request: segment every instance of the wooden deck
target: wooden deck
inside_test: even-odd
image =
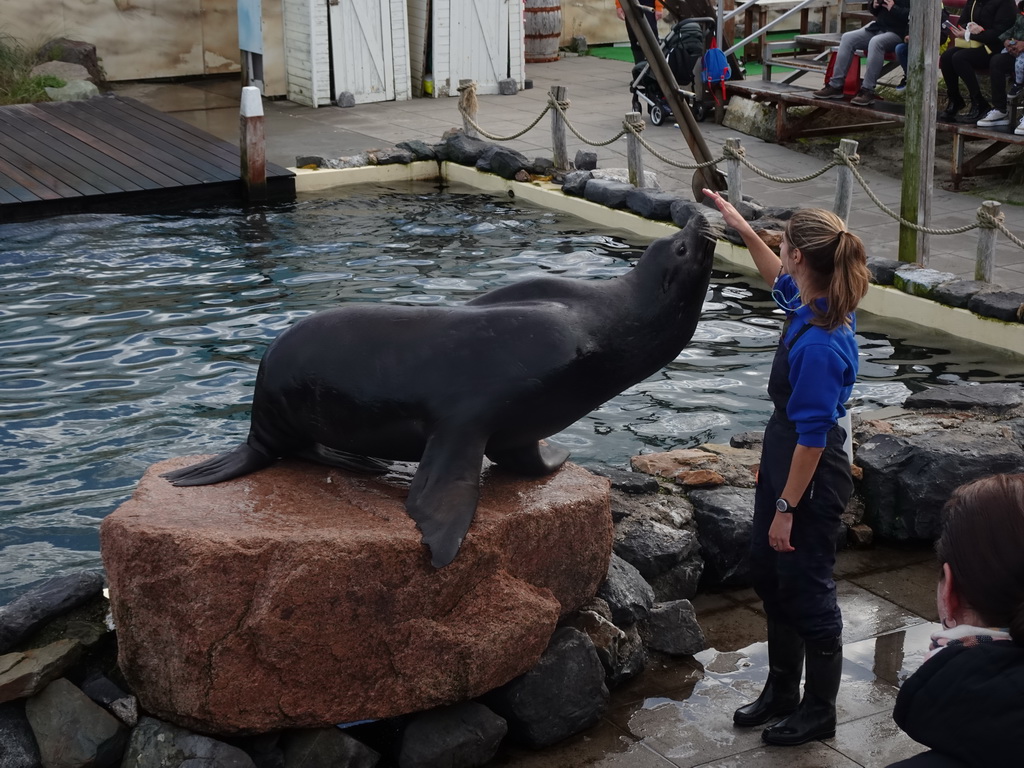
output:
[[[85,211],[134,212],[204,204],[241,202],[240,149],[177,119],[132,99],[111,96],[82,101],[31,104],[0,107],[0,222]],[[283,167],[267,163],[267,182],[269,199],[292,199],[295,193],[294,174]]]
[[[819,100],[813,98],[811,89],[784,83],[759,80],[746,80],[727,82],[728,93],[774,105],[776,112],[776,141],[783,142],[802,137],[829,135],[844,135],[876,128],[902,124],[906,120],[903,103],[877,101],[866,108],[853,105],[846,100]],[[1024,146],[1024,136],[1014,135],[1015,122],[1003,128],[980,128],[973,124],[942,122],[936,122],[936,131],[951,134],[953,141],[950,177],[956,190],[964,177],[1005,172],[1013,166],[986,164],[1002,150],[1014,146]],[[820,117],[829,110],[842,112],[862,122],[823,128]],[[984,147],[970,158],[966,156],[965,147],[967,142],[985,142]],[[789,107],[814,107],[810,112],[798,114],[789,112]]]

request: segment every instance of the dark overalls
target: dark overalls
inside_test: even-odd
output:
[[[805,324],[787,341],[789,324],[787,320],[772,366],[767,392],[775,408],[766,428],[756,491],[751,546],[751,573],[755,590],[762,600],[768,618],[795,626],[804,640],[826,640],[839,637],[842,632],[842,619],[837,603],[833,574],[836,544],[841,518],[852,493],[853,485],[849,460],[844,448],[845,430],[836,423],[828,433],[825,447],[811,482],[800,500],[788,500],[796,503],[790,543],[796,550],[792,552],[777,552],[770,547],[768,533],[776,512],[775,503],[785,487],[798,437],[794,424],[787,418],[787,408],[791,395],[789,351],[799,337],[813,326]]]

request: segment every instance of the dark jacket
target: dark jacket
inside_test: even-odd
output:
[[[903,685],[898,695],[893,715],[895,721],[912,739],[966,766],[982,768],[1019,765],[1024,761],[1024,648],[1007,641],[980,644],[975,647],[947,647],[925,662]]]
[[[870,12],[877,18],[869,24],[869,28],[873,30],[877,29],[883,32],[892,32],[899,35],[902,41],[909,33],[909,0],[896,0],[891,10],[886,8],[879,2],[870,2],[869,7]]]
[[[993,52],[999,52],[1004,46],[999,36],[1013,26],[1017,13],[1016,6],[1014,0],[968,0],[959,16],[959,26],[965,28],[970,20],[979,25],[985,30],[979,34],[972,35],[971,40],[980,42]]]

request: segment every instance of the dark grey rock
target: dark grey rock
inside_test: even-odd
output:
[[[693,216],[703,216],[708,212],[703,205],[680,198],[670,205],[671,221],[682,230]]]
[[[530,164],[529,160],[522,154],[512,149],[498,146],[494,152],[489,154],[489,166],[488,170],[505,179],[513,179],[519,171],[526,169]],[[477,168],[482,170],[483,155],[477,164]]]
[[[587,185],[584,192],[584,198],[592,202],[611,208],[621,209],[626,207],[626,197],[634,188],[631,184],[603,179],[592,179]]]
[[[880,285],[892,285],[897,271],[906,266],[906,263],[896,260],[878,257],[868,257],[867,262],[867,266],[870,274],[870,278],[873,283]]]
[[[403,164],[408,164],[414,161],[415,157],[411,151],[403,148],[394,147],[376,150],[369,153],[371,163],[378,165]]]
[[[0,702],[33,696],[45,689],[49,684],[63,675],[77,664],[82,654],[82,646],[76,640],[62,639],[41,647],[21,652],[13,652],[3,656],[3,662],[0,666]]]
[[[769,218],[781,221],[787,221],[792,218],[793,214],[798,208],[787,207],[765,206],[760,210],[760,218]]]
[[[569,50],[580,55],[585,55],[588,51],[588,45],[586,37],[577,35],[578,36],[573,36],[572,40],[570,41]]]
[[[132,732],[128,747],[125,752],[123,765],[135,768],[198,768],[202,766],[215,766],[219,768],[255,768],[253,761],[243,750],[212,738],[196,734],[189,731],[149,717],[143,717],[138,725]]]
[[[736,587],[749,585],[750,580],[748,556],[753,518],[754,489],[724,487],[694,490],[688,495],[694,507],[704,565],[704,585]]]
[[[691,599],[696,596],[704,569],[703,559],[698,555],[649,580],[657,601],[666,602],[682,599]]]
[[[496,145],[489,145],[480,154],[476,162],[475,167],[479,170],[485,172],[491,172],[491,166],[490,162],[492,157],[499,151],[499,147]]]
[[[64,38],[58,38],[49,41],[42,46],[37,53],[37,60],[42,61],[62,61],[77,64],[84,67],[88,72],[93,84],[102,85],[105,81],[105,74],[99,62],[95,44]]]
[[[510,735],[533,748],[542,748],[561,741],[594,725],[607,709],[609,696],[605,681],[605,671],[587,634],[570,627],[561,627],[554,633],[548,647],[534,668],[488,695],[485,702],[508,722]]]
[[[625,628],[637,622],[646,620],[655,599],[653,590],[635,567],[613,553],[609,563],[608,576],[598,589],[597,596],[606,601],[612,613],[612,620],[619,628]]]
[[[605,466],[588,467],[594,474],[609,478],[612,489],[635,495],[644,494],[657,494],[660,487],[656,479],[647,474],[617,469]]]
[[[975,294],[968,302],[968,309],[977,314],[1010,322],[1020,322],[1022,307],[1024,307],[1024,293],[1007,291],[986,291]]]
[[[616,664],[619,652],[619,645],[626,640],[626,633],[614,625],[609,617],[595,611],[580,609],[566,622],[566,626],[571,626],[587,634],[594,646],[599,659],[606,670],[606,674],[612,670]]]
[[[78,573],[49,579],[34,585],[25,593],[0,609],[0,654],[8,651],[48,621],[81,605],[100,594],[104,584],[103,574],[99,571],[83,571]]]
[[[628,517],[615,526],[613,549],[618,556],[635,567],[648,583],[656,577],[693,558],[699,559],[700,542],[694,533],[677,529],[645,517]]]
[[[499,95],[516,95],[518,92],[518,85],[515,79],[509,78],[498,80]]]
[[[670,602],[654,604],[647,629],[648,636],[647,641],[649,647],[653,650],[673,655],[693,655],[703,650],[706,646],[705,637],[696,617],[694,609],[689,600],[683,599]]]
[[[396,147],[407,150],[412,153],[415,160],[420,161],[429,161],[437,159],[437,154],[434,147],[423,141],[415,139],[396,143]]]
[[[619,642],[617,655],[611,668],[607,670],[606,681],[609,687],[615,687],[640,674],[644,669],[648,659],[648,652],[636,624],[622,630],[625,638]]]
[[[26,715],[39,748],[43,764],[51,766],[92,766],[103,768],[120,764],[130,732],[123,724],[91,700],[68,680],[61,678],[53,682],[43,691],[26,702]]]
[[[356,100],[354,94],[350,92],[340,92],[337,98],[337,106],[344,108],[351,108],[356,106]]]
[[[24,703],[19,701],[0,705],[0,768],[41,768],[41,756],[24,711]]]
[[[591,171],[587,170],[579,170],[567,173],[564,178],[562,186],[562,190],[566,194],[574,196],[583,197],[585,193],[585,189],[588,184],[593,178]]]
[[[734,448],[757,450],[761,450],[763,443],[763,432],[745,432],[731,436],[729,445]]]
[[[960,280],[952,280],[936,287],[932,295],[933,299],[945,305],[960,308],[967,308],[971,298],[979,292],[990,288],[989,284],[980,281]]]
[[[483,153],[494,145],[475,137],[471,137],[460,131],[456,131],[448,135],[437,148],[438,159],[445,160],[474,168]]]
[[[1003,426],[1010,430],[1013,439],[1016,444],[1024,449],[1024,418],[1016,418],[1002,422]]]
[[[414,715],[402,734],[398,762],[399,768],[475,768],[489,762],[496,752],[508,729],[505,720],[480,703],[474,702],[464,702]]]
[[[379,753],[337,728],[322,728],[287,732],[284,741],[284,768],[334,768],[339,765],[348,768],[373,768],[380,760]]]
[[[873,436],[859,446],[854,460],[863,470],[860,492],[865,504],[865,521],[882,537],[900,540],[934,540],[940,532],[942,508],[954,489],[963,484],[991,474],[1024,471],[1024,452],[1013,439],[997,440],[990,435],[981,437],[939,430],[906,437],[883,434]]]
[[[963,410],[988,409],[997,412],[1003,412],[1024,402],[1024,391],[1018,383],[981,383],[973,385],[961,384],[932,386],[920,392],[913,393],[904,401],[904,408],[922,409],[931,408]]]
[[[330,161],[329,159],[319,155],[304,155],[300,156],[296,156],[295,165],[299,168],[305,168],[309,166],[314,166],[318,168],[328,168]]]
[[[626,205],[631,211],[647,219],[668,221],[672,219],[671,207],[674,202],[680,199],[677,195],[667,192],[653,191],[642,188],[634,188],[627,194]]]
[[[537,157],[526,169],[531,175],[538,176],[554,176],[557,170],[552,159],[545,157]]]
[[[654,520],[676,529],[696,531],[692,505],[685,496],[664,494],[650,495],[626,494],[613,489],[611,496],[611,506],[613,519],[616,523],[627,517],[633,516],[647,518]]]
[[[591,171],[597,168],[597,152],[585,150],[580,149],[576,153],[573,165],[577,170],[584,170]]]
[[[91,700],[105,707],[117,700],[127,697],[129,694],[104,675],[96,673],[81,683],[80,688]]]
[[[227,739],[227,743],[239,748],[248,755],[257,768],[285,768],[284,750],[281,742],[283,733],[275,732],[250,736]]]

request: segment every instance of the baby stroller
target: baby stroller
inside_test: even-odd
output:
[[[704,53],[714,33],[716,19],[709,17],[696,17],[677,22],[662,42],[661,49],[680,88],[680,96],[685,99],[697,121],[704,121],[710,107],[705,100],[705,89],[701,72]],[[630,91],[633,96],[633,111],[642,113],[642,104],[646,104],[651,122],[657,127],[672,119],[673,115],[649,63],[642,61],[633,67]]]

